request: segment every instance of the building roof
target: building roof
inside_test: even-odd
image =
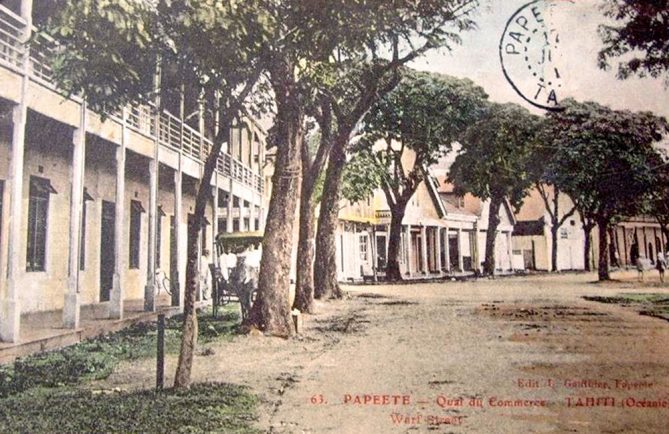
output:
[[[447,214],[457,214],[478,217],[479,215],[469,210],[464,207],[459,207],[455,205],[449,201],[449,193],[444,193],[440,192],[439,195]]]

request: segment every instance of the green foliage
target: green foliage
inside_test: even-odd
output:
[[[66,384],[74,384],[84,380],[102,379],[109,376],[118,361],[114,355],[104,352],[93,352],[85,346],[74,346],[57,352],[41,354],[24,359],[17,360],[14,365],[14,381],[16,390],[24,390],[38,386],[55,387]]]
[[[669,167],[666,165],[662,165],[656,172],[656,177],[655,184],[648,196],[648,200],[644,208],[644,212],[651,215],[656,218],[662,230],[666,232],[669,228]]]
[[[669,84],[669,2],[665,0],[607,0],[603,11],[607,17],[617,21],[616,25],[601,24],[599,30],[605,47],[599,52],[598,58],[600,67],[605,69],[609,67],[609,61],[614,58],[620,58],[618,65],[618,77],[624,79],[634,75],[657,77],[665,76],[665,84]]]
[[[60,350],[32,355],[15,361],[13,366],[0,366],[0,397],[9,395],[36,387],[54,387],[107,378],[113,371],[120,361],[155,357],[156,349],[157,322],[144,322],[135,324],[118,332],[87,340]],[[227,311],[215,319],[209,311],[199,317],[198,334],[200,343],[207,343],[231,335],[235,330],[239,322],[239,314],[235,311]],[[165,336],[165,351],[169,354],[178,354],[181,335],[180,330],[183,319],[181,315],[166,319]]]
[[[34,389],[25,393],[0,400],[0,432],[48,432],[71,433],[143,432],[160,433],[184,432],[193,433],[216,432],[233,432],[248,433],[259,432],[251,426],[257,418],[257,398],[241,387],[228,384],[197,384],[186,390],[179,390],[97,393],[85,390],[61,389]]]
[[[342,190],[342,196],[347,200],[353,203],[359,202],[365,200],[373,195],[375,189],[380,187],[383,175],[373,156],[368,152],[363,150],[353,154],[352,158],[346,165],[344,170]]]
[[[203,88],[212,108],[216,91],[224,97],[235,93],[240,85],[257,79],[256,69],[259,52],[268,37],[263,24],[266,18],[247,2],[235,1],[231,2],[200,0],[179,1],[175,0],[142,1],[126,0],[60,0],[61,6],[57,14],[50,18],[43,30],[65,48],[55,52],[52,59],[54,76],[60,87],[70,93],[84,95],[90,108],[102,113],[114,111],[132,102],[153,102],[156,95],[155,75],[158,62],[162,67],[162,88],[159,92],[164,97],[176,97],[182,84],[192,88],[196,96]]]
[[[541,128],[541,119],[520,106],[513,104],[501,104],[491,103],[482,118],[469,127],[461,142],[462,147],[449,172],[449,180],[454,183],[456,192],[462,194],[469,192],[484,200],[491,198],[508,198],[512,205],[519,208],[525,195],[536,179],[534,169],[536,162],[537,142]]]
[[[367,164],[367,173],[355,175],[365,184],[383,188],[390,204],[407,202],[424,177],[424,169],[433,164],[452,147],[453,142],[461,139],[468,126],[480,118],[483,112],[487,95],[483,89],[467,79],[459,79],[445,75],[407,70],[398,87],[375,105],[365,119],[363,131],[364,135],[358,146],[361,155],[352,160],[360,166]],[[411,150],[415,156],[410,167],[404,167],[406,160],[405,150]]]
[[[550,163],[552,182],[573,199],[584,216],[596,220],[610,220],[619,217],[632,216],[642,211],[649,195],[656,187],[658,170],[664,166],[663,157],[652,147],[669,131],[666,121],[647,112],[639,113],[614,110],[593,102],[580,103],[573,100],[564,101],[565,110],[549,114],[544,139],[553,148]]]

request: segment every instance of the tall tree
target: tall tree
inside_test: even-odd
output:
[[[409,201],[425,178],[427,167],[436,163],[440,157],[450,150],[453,142],[460,139],[468,126],[482,115],[487,96],[483,89],[467,79],[459,79],[444,75],[407,70],[403,79],[397,88],[376,104],[365,118],[362,138],[356,147],[367,155],[372,164],[369,170],[380,174],[378,187],[382,189],[391,212],[391,220],[388,245],[388,260],[386,274],[387,280],[396,281],[402,279],[399,265],[402,222]]]
[[[655,185],[649,196],[649,201],[647,205],[646,211],[656,219],[660,227],[663,239],[662,244],[666,247],[669,243],[669,168],[663,165],[657,172]]]
[[[661,158],[652,145],[661,140],[668,130],[666,121],[647,112],[635,113],[628,111],[617,111],[593,102],[581,103],[568,99],[564,103],[565,111],[548,114],[548,137],[552,137],[555,164],[558,169],[555,180],[557,185],[574,199],[582,216],[596,222],[599,234],[598,276],[600,281],[609,279],[608,230],[612,222],[622,217],[633,216],[643,209],[644,204],[656,181],[656,172],[662,165]]]
[[[537,142],[541,126],[541,119],[516,104],[501,104],[491,103],[482,118],[470,126],[461,143],[462,147],[449,171],[448,180],[454,184],[456,192],[462,194],[469,192],[483,200],[490,200],[484,264],[484,274],[494,275],[495,267],[495,247],[500,210],[505,200],[509,200],[513,207],[519,208],[528,190],[536,181],[534,168]]]
[[[200,102],[210,110],[210,121],[205,124],[213,144],[205,158],[202,177],[199,181],[193,219],[188,228],[187,263],[182,342],[175,380],[175,387],[188,387],[197,335],[197,321],[195,309],[195,296],[198,279],[198,257],[197,240],[211,192],[211,179],[223,144],[228,142],[233,120],[244,117],[250,97],[263,70],[259,54],[268,36],[262,24],[262,14],[245,2],[213,2],[205,0],[159,0],[155,2],[101,2],[94,0],[64,0],[60,11],[50,22],[47,31],[68,49],[56,51],[53,64],[55,77],[61,87],[73,94],[81,94],[91,108],[102,113],[113,112],[133,102],[151,103],[171,96],[168,86],[155,86],[155,70],[163,70],[163,78],[170,73],[177,82],[200,90]]]
[[[550,220],[551,228],[551,271],[554,272],[558,271],[558,235],[560,227],[576,212],[576,206],[572,205],[566,212],[560,210],[560,197],[564,194],[552,184],[547,184],[545,178],[535,183],[541,197]]]
[[[373,18],[366,21],[365,28],[373,30],[368,37],[361,39],[364,49],[353,56],[335,56],[334,61],[348,66],[335,69],[342,72],[335,75],[337,79],[333,81],[340,91],[336,91],[326,88],[325,93],[331,95],[334,128],[333,141],[329,156],[317,229],[315,284],[317,298],[341,297],[342,293],[337,282],[335,231],[337,225],[338,203],[341,194],[342,178],[347,159],[347,148],[359,123],[370,108],[397,85],[400,79],[399,68],[430,50],[439,47],[449,48],[451,44],[460,42],[459,33],[473,28],[472,14],[479,2],[475,0],[453,0],[403,1],[388,2],[381,0],[370,2],[361,0],[360,4],[373,5]]]
[[[576,204],[572,204],[571,208],[565,210],[561,210],[560,205],[560,198],[566,195],[556,186],[555,177],[556,169],[552,163],[553,150],[551,146],[541,144],[550,142],[550,137],[540,137],[535,154],[535,160],[534,167],[536,171],[536,179],[535,186],[542,200],[550,221],[551,229],[551,271],[554,272],[558,271],[558,254],[559,248],[558,237],[559,229],[568,219],[574,215],[577,209]]]
[[[641,76],[664,77],[665,84],[669,85],[669,0],[606,0],[604,7],[605,16],[616,21],[616,25],[606,24],[600,25],[599,31],[605,47],[599,53],[599,66],[604,69],[610,67],[609,62],[614,58],[619,58],[618,69],[617,73],[619,78],[624,79],[634,75]]]
[[[331,143],[332,135],[331,129],[332,121],[331,107],[325,99],[313,109],[313,114],[317,119],[322,128],[318,132],[303,140],[301,151],[302,169],[299,216],[299,225],[297,255],[295,296],[293,307],[304,313],[314,313],[314,271],[316,220],[316,207],[320,199],[318,189],[319,185],[322,191],[323,173]]]

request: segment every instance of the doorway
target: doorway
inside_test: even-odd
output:
[[[458,235],[449,235],[448,240],[449,255],[451,270],[464,271],[459,269],[459,254]]]
[[[376,249],[377,259],[377,269],[384,272],[387,265],[387,252],[386,239],[386,235],[376,235],[376,241],[377,245]]]
[[[113,280],[115,264],[115,202],[102,201],[101,235],[100,246],[100,301],[109,301],[111,290],[113,287]]]

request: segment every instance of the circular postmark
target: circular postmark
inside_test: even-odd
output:
[[[564,84],[562,75],[563,70],[560,66],[560,35],[558,30],[553,26],[555,10],[573,2],[569,0],[534,0],[517,10],[508,21],[500,41],[499,50],[502,69],[507,80],[518,94],[529,103],[540,108],[548,110],[560,110],[560,98]]]

